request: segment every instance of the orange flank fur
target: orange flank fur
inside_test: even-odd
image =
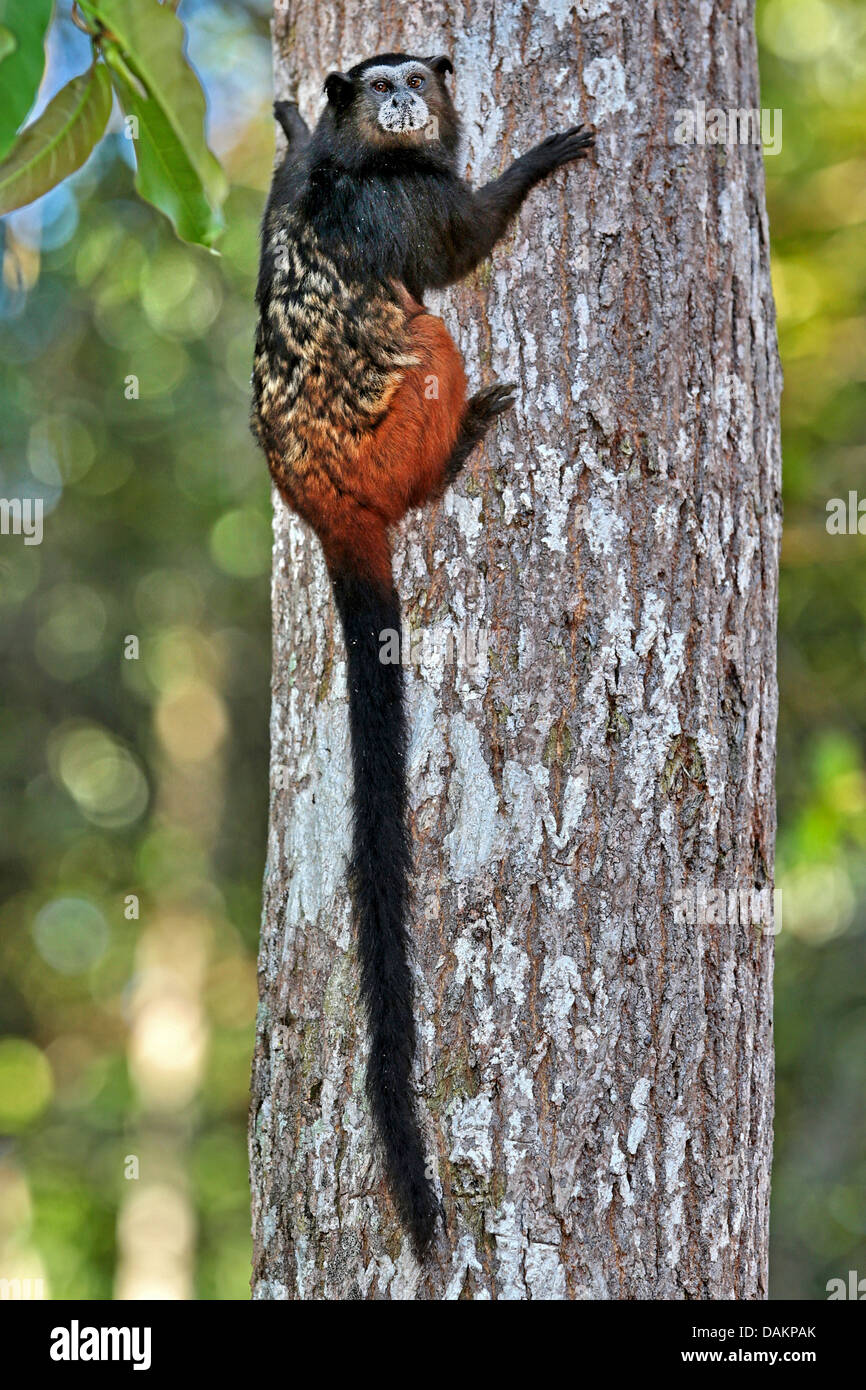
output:
[[[466,380],[461,357],[443,322],[420,305],[400,286],[398,291],[405,318],[407,358],[415,363],[396,372],[380,400],[381,417],[367,429],[335,427],[333,416],[325,420],[307,415],[303,423],[305,455],[287,479],[283,457],[272,460],[272,473],[286,500],[318,533],[331,573],[349,570],[389,590],[392,582],[390,548],[386,530],[413,508],[421,506],[444,487],[446,467],[457,438],[466,403]]]

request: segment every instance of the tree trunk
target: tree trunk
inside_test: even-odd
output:
[[[519,383],[519,401],[441,504],[411,518],[395,538],[397,584],[412,633],[428,639],[407,670],[416,897],[413,921],[419,1048],[415,1071],[427,1146],[435,1157],[448,1223],[431,1264],[420,1271],[397,1225],[377,1168],[363,1088],[365,1045],[345,877],[350,787],[343,649],[317,540],[277,502],[273,590],[272,782],[250,1139],[255,1243],[255,1298],[761,1298],[766,1296],[772,1105],[772,930],[709,889],[759,890],[772,882],[774,844],[775,624],[780,508],[777,357],[760,148],[678,142],[682,111],[759,107],[752,6],[744,0],[661,0],[647,7],[623,0],[354,3],[324,10],[313,0],[278,1],[274,31],[278,96],[297,90],[307,120],[317,116],[325,73],[386,49],[453,55],[455,100],[465,122],[466,172],[477,186],[544,135],[585,119],[599,127],[596,160],[558,173],[531,194],[512,232],[472,280],[432,302],[462,347],[473,386],[495,378]],[[457,637],[455,660],[441,660],[444,632]]]

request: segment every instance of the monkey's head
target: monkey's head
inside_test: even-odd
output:
[[[351,137],[379,149],[410,147],[422,148],[425,143],[439,143],[451,154],[456,146],[460,126],[444,79],[454,69],[448,56],[420,58],[401,53],[389,53],[368,59],[343,73],[333,72],[326,78],[325,89],[334,126],[345,137]]]

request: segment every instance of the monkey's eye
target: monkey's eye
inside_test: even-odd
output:
[[[414,88],[416,89],[424,85],[424,78],[419,74],[412,74],[407,80],[407,84],[410,88]]]
[[[385,80],[382,79],[375,81],[371,84],[374,91],[381,93],[387,93],[390,89],[390,84]]]

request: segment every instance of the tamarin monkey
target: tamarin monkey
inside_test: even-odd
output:
[[[456,173],[460,124],[444,79],[454,70],[449,58],[387,53],[326,77],[326,108],[311,134],[293,102],[276,102],[275,113],[289,142],[285,158],[276,170],[263,221],[253,382],[253,426],[282,499],[315,531],[322,545],[346,646],[354,806],[350,873],[369,1046],[366,1088],[389,1188],[417,1256],[422,1260],[435,1232],[441,1208],[428,1172],[410,1082],[416,1040],[408,950],[411,855],[407,819],[407,729],[401,665],[380,661],[382,633],[402,629],[393,579],[388,529],[449,486],[497,416],[514,404],[514,385],[490,384],[467,399],[462,359],[445,326],[422,304],[425,291],[455,283],[492,252],[531,189],[546,175],[587,155],[595,134],[579,125],[542,141],[479,191],[473,191]]]

